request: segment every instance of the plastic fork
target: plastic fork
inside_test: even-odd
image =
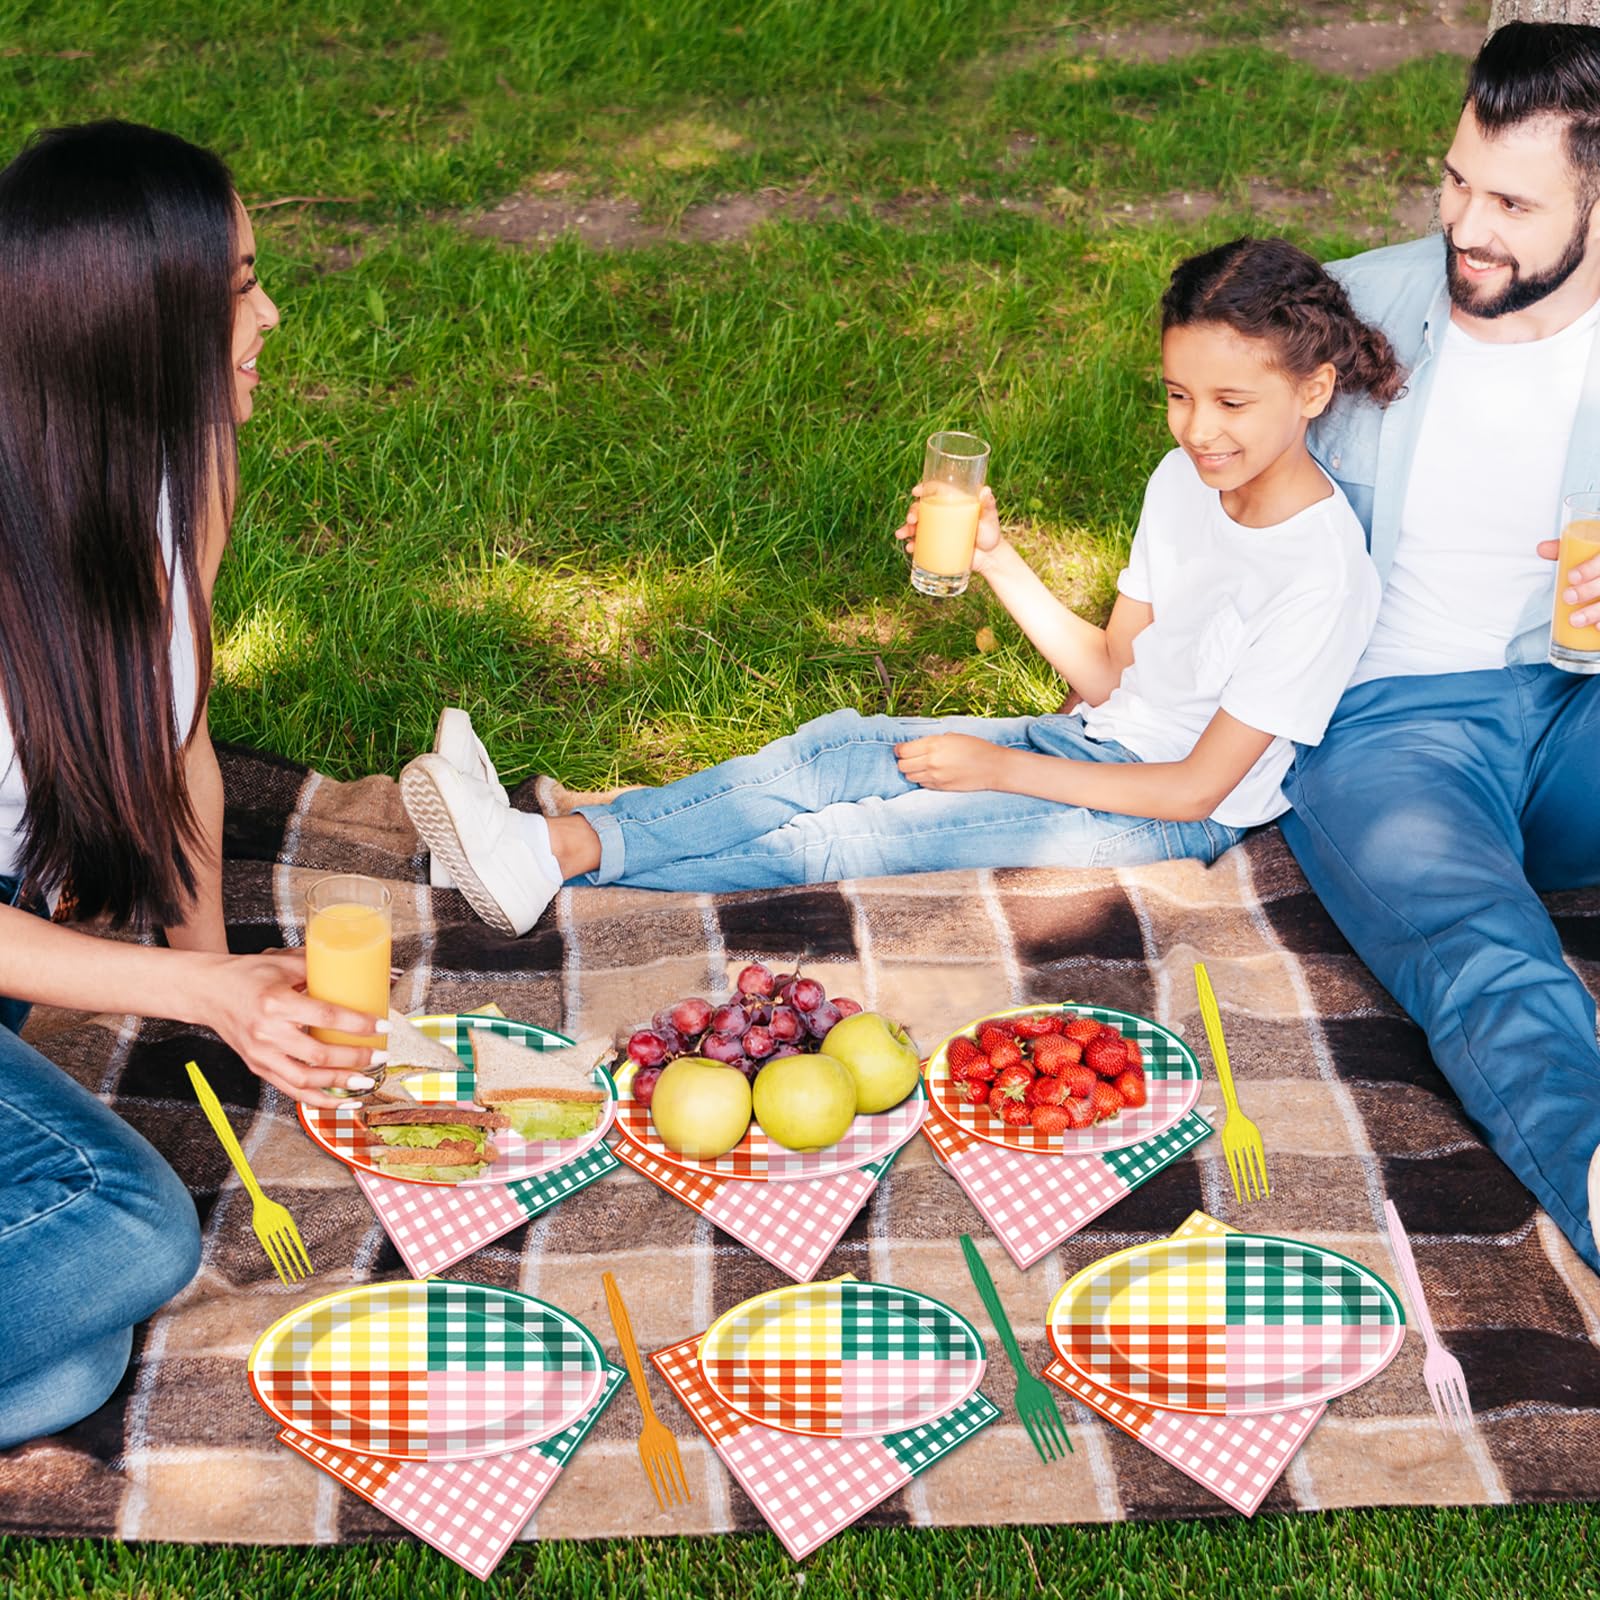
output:
[[[1048,1463],[1074,1451],[1050,1389],[1028,1370],[995,1286],[971,1236],[962,1234],[961,1243],[969,1271],[1004,1347],[1017,1379],[1015,1405],[1019,1418],[1041,1459]]]
[[[639,1454],[659,1506],[665,1509],[668,1502],[687,1504],[691,1498],[687,1485],[675,1436],[655,1415],[629,1316],[613,1274],[607,1270],[602,1277],[607,1304],[627,1370],[645,1422],[638,1442]]]
[[[1197,962],[1194,972],[1201,1013],[1227,1112],[1221,1138],[1237,1201],[1256,1200],[1270,1194],[1262,1137],[1255,1123],[1242,1112],[1238,1102],[1222,1030],[1220,1014],[1205,966]]]
[[[196,1063],[191,1060],[186,1066],[200,1105],[253,1202],[252,1226],[259,1242],[280,1279],[286,1285],[299,1281],[312,1273],[314,1269],[292,1216],[284,1206],[266,1196],[255,1177],[229,1124],[218,1099]]]
[[[1425,1341],[1424,1379],[1441,1426],[1446,1432],[1459,1433],[1472,1424],[1473,1415],[1460,1362],[1443,1346],[1434,1327],[1408,1237],[1392,1200],[1385,1200],[1385,1213],[1390,1240],[1401,1278],[1407,1290]]]

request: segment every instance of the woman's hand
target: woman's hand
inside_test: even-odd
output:
[[[981,575],[993,562],[995,554],[1004,542],[997,511],[997,505],[991,489],[986,484],[980,492],[980,516],[972,568],[973,572]],[[920,485],[912,490],[912,500],[903,523],[894,533],[907,557],[911,556],[918,515],[918,502],[925,491]]]
[[[923,788],[945,791],[990,791],[1001,787],[996,782],[997,771],[1007,752],[1005,747],[971,735],[944,732],[895,745],[896,758],[902,776]]]
[[[212,1028],[257,1075],[301,1103],[332,1107],[351,1103],[326,1093],[331,1087],[359,1092],[373,1086],[366,1074],[374,1053],[366,1047],[323,1043],[304,1031],[311,1027],[330,1028],[357,1035],[384,1031],[387,1021],[314,999],[305,994],[305,953],[284,951],[247,956],[196,955],[198,1000],[192,1019]]]

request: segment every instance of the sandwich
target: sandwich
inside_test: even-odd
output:
[[[499,1154],[487,1135],[511,1126],[506,1116],[469,1104],[455,1102],[372,1104],[363,1105],[360,1114],[369,1136],[369,1154],[375,1166],[386,1175],[423,1181],[456,1182],[479,1176]]]
[[[486,1030],[474,1030],[470,1036],[475,1076],[474,1099],[481,1106],[506,1115],[513,1130],[530,1143],[575,1138],[595,1129],[609,1096],[593,1082],[592,1066],[604,1053],[606,1043],[591,1041],[552,1051],[535,1050]]]
[[[454,1073],[462,1070],[464,1063],[451,1048],[430,1038],[397,1011],[390,1010],[388,1018],[386,1077],[407,1076],[422,1072]]]

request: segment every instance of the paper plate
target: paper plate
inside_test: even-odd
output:
[[[384,1170],[370,1157],[373,1144],[356,1108],[298,1106],[300,1120],[314,1142],[348,1166],[391,1180],[429,1183],[436,1187],[457,1188],[502,1184],[546,1173],[575,1159],[601,1142],[616,1112],[617,1089],[604,1068],[594,1068],[593,1081],[608,1092],[595,1128],[574,1139],[528,1143],[510,1130],[496,1131],[490,1138],[500,1154],[478,1177],[451,1183],[406,1178],[401,1172]],[[404,1078],[406,1088],[420,1103],[471,1101],[474,1086],[470,1040],[472,1030],[485,1030],[539,1051],[570,1047],[572,1040],[533,1025],[492,1016],[441,1014],[408,1019],[424,1034],[454,1051],[464,1064],[457,1073],[428,1073]]]
[[[817,1151],[797,1152],[772,1142],[754,1120],[742,1141],[722,1157],[702,1160],[675,1153],[659,1138],[648,1109],[632,1099],[630,1088],[636,1069],[631,1062],[617,1072],[616,1127],[657,1158],[680,1168],[720,1178],[767,1182],[799,1181],[863,1167],[897,1150],[916,1134],[926,1114],[926,1092],[920,1080],[908,1098],[886,1112],[857,1115],[842,1140]]]
[[[728,1406],[761,1425],[788,1432],[831,1438],[875,1437],[916,1427],[948,1412],[976,1390],[985,1369],[984,1346],[975,1329],[957,1312],[930,1297],[892,1285],[843,1279],[825,1283],[788,1286],[751,1299],[722,1316],[703,1335],[698,1354],[706,1379]]]
[[[1124,1148],[1150,1139],[1176,1124],[1198,1103],[1202,1086],[1199,1064],[1186,1043],[1170,1030],[1148,1019],[1113,1009],[1070,1003],[1028,1005],[986,1013],[944,1041],[925,1066],[925,1076],[934,1101],[942,1113],[973,1137],[1001,1147],[1052,1155],[1094,1154]],[[959,1098],[946,1056],[954,1037],[973,1038],[980,1021],[1051,1013],[1114,1024],[1126,1038],[1138,1043],[1143,1054],[1148,1099],[1145,1107],[1124,1109],[1117,1117],[1085,1129],[1047,1135],[1027,1125],[1011,1127],[985,1105],[972,1105]]]
[[[1176,1411],[1231,1415],[1270,1413],[1316,1404],[1353,1389],[1381,1371],[1404,1341],[1405,1315],[1393,1290],[1364,1265],[1317,1246],[1290,1239],[1240,1234],[1159,1241],[1110,1255],[1082,1270],[1057,1293],[1047,1316],[1047,1334],[1057,1354],[1073,1370],[1114,1397]]]
[[[252,1393],[271,1416],[327,1445],[398,1459],[440,1461],[504,1453],[553,1437],[590,1409],[604,1384],[604,1362],[600,1346],[582,1324],[555,1307],[518,1292],[436,1279],[359,1286],[302,1305],[273,1323],[255,1344],[247,1364]]]

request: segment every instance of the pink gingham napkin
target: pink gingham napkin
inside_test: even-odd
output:
[[[1209,1135],[1212,1126],[1199,1111],[1191,1111],[1169,1128],[1140,1143],[1118,1150],[1074,1156],[1051,1156],[999,1146],[974,1138],[932,1102],[921,1131],[936,1155],[969,1198],[1020,1269],[1026,1269]]]
[[[609,1403],[624,1378],[624,1370],[608,1363],[600,1397],[586,1414],[561,1433],[537,1445],[507,1454],[463,1461],[435,1462],[400,1461],[328,1446],[295,1429],[282,1428],[278,1439],[479,1579],[486,1579],[559,1477],[563,1467]]]
[[[1043,1372],[1045,1377],[1246,1516],[1252,1516],[1327,1408],[1326,1402],[1271,1415],[1230,1417],[1182,1413],[1131,1402],[1106,1393],[1055,1358]],[[1195,1212],[1172,1235],[1173,1239],[1234,1231],[1203,1212]]]
[[[783,1182],[758,1182],[714,1177],[667,1162],[619,1132],[612,1146],[614,1155],[797,1281],[810,1281],[872,1194],[878,1182],[898,1154],[897,1149],[868,1166],[818,1178]]]

